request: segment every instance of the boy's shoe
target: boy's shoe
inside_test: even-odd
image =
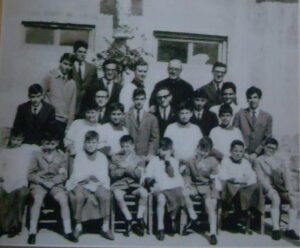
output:
[[[216,245],[217,244],[217,240],[216,235],[212,234],[214,235],[210,235],[209,241],[210,245]]]
[[[136,230],[136,234],[139,236],[144,236],[144,234],[145,224],[143,219],[137,219]]]
[[[36,234],[31,234],[28,236],[27,243],[30,244],[35,244],[36,242]]]
[[[184,235],[184,236],[188,234],[188,229],[189,229],[194,225],[196,225],[196,220],[190,219],[189,220],[186,224],[183,229],[182,235]]]
[[[172,219],[171,222],[171,234],[173,234],[177,233],[177,226],[175,220]]]
[[[65,234],[64,237],[66,239],[72,242],[78,242],[78,238],[72,233],[67,233],[69,234]]]
[[[294,230],[290,229],[291,230],[286,230],[285,233],[284,233],[287,238],[294,240],[299,240],[300,238]]]
[[[132,229],[132,220],[126,220],[125,223],[125,227],[126,229],[124,235],[127,237],[131,236],[130,235],[130,233]]]
[[[273,230],[272,233],[272,239],[275,240],[280,240],[281,239],[281,235],[280,230]]]
[[[159,241],[163,241],[164,239],[164,231],[162,230],[158,230],[157,234],[157,238]]]
[[[114,240],[114,237],[111,231],[110,230],[105,232],[106,231],[102,231],[101,229],[100,234],[100,235],[106,239],[110,240]]]
[[[11,228],[8,232],[8,238],[12,238],[19,234],[20,231],[19,231],[17,227],[15,227]]]
[[[73,234],[73,235],[77,240],[77,242],[82,233],[82,230],[75,229],[75,230]]]

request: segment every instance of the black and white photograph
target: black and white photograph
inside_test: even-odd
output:
[[[184,247],[191,248],[212,246],[219,247],[300,247],[299,90],[299,4],[297,0],[0,0],[0,247]]]

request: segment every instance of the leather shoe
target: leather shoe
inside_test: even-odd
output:
[[[77,240],[77,242],[80,236],[81,236],[82,232],[81,230],[75,229],[75,230],[73,234],[73,235]]]
[[[196,224],[196,220],[189,219],[189,220],[186,224],[183,229],[182,235],[187,235],[188,233],[188,229],[189,229],[194,225]]]
[[[127,237],[131,236],[130,235],[130,233],[132,229],[132,220],[126,220],[126,224],[124,225],[126,225],[126,229],[124,235]]]
[[[280,240],[281,239],[281,235],[280,230],[273,230],[272,233],[272,239],[275,240]]]
[[[137,219],[136,230],[136,234],[139,236],[144,236],[144,234],[145,224],[143,219]]]
[[[159,241],[163,241],[164,239],[164,231],[162,230],[158,230],[157,234],[157,238]]]
[[[12,238],[16,236],[19,232],[17,227],[14,227],[10,229],[8,233],[8,237],[7,235],[8,238]]]
[[[105,232],[103,231],[100,232],[101,236],[105,238],[106,239],[110,240],[114,240],[114,237],[111,231],[110,230]]]
[[[72,242],[78,242],[78,238],[72,233],[67,233],[69,234],[65,234],[64,237],[66,239]]]
[[[36,242],[36,234],[31,234],[28,236],[27,243],[30,244],[35,244]]]
[[[214,235],[210,235],[210,237],[209,241],[210,245],[216,245],[217,244],[217,240],[216,235],[212,234]]]
[[[294,240],[299,240],[299,236],[297,234],[294,230],[286,230],[285,233],[284,233],[287,238]]]
[[[171,234],[173,234],[177,233],[177,226],[175,220],[171,220]]]

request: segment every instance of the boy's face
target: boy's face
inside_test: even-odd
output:
[[[267,156],[273,156],[276,152],[278,147],[274,144],[266,144],[264,147],[264,151]]]
[[[115,110],[111,112],[110,118],[112,123],[116,125],[120,124],[124,116],[123,112],[120,110]]]
[[[52,151],[56,149],[58,145],[58,141],[56,140],[45,140],[43,141],[42,142],[42,150],[45,151]]]
[[[135,108],[140,110],[143,109],[143,108],[146,98],[144,95],[139,95],[135,97],[134,97],[133,101],[134,105]]]
[[[215,82],[219,83],[223,82],[224,77],[226,73],[226,68],[217,66],[217,67],[214,68],[213,73],[213,78]]]
[[[59,66],[61,73],[65,75],[65,74],[69,73],[72,68],[72,64],[71,61],[64,59],[66,60],[61,61]]]
[[[163,148],[159,148],[159,149],[158,153],[159,151],[159,156],[163,159],[165,159],[171,156],[172,152],[172,150],[170,149]]]
[[[183,109],[179,111],[178,118],[180,123],[185,124],[189,123],[190,120],[192,116],[192,111],[188,109]]]
[[[139,80],[140,81],[144,82],[145,79],[148,71],[148,66],[144,65],[139,65],[136,67],[135,74],[135,79]]]
[[[199,149],[197,149],[198,155],[199,155],[204,158],[205,158],[209,155],[210,151],[210,149],[197,148]]]
[[[108,101],[108,95],[107,91],[97,91],[95,95],[95,100],[97,104],[100,108],[105,107]]]
[[[236,161],[239,161],[243,158],[244,154],[244,147],[240,145],[236,145],[232,148],[231,152],[231,154],[232,158]]]
[[[131,142],[125,142],[121,143],[121,151],[126,155],[132,153],[134,150],[134,144]]]
[[[90,122],[93,123],[97,123],[98,119],[99,112],[96,110],[90,109],[92,110],[87,110],[85,113],[85,119]]]
[[[159,91],[156,96],[158,103],[160,107],[165,108],[169,106],[171,101],[172,97],[169,91],[164,89],[163,89]]]
[[[105,74],[105,78],[109,81],[113,80],[113,78],[114,80],[117,74],[117,65],[112,63],[113,64],[107,64],[106,63],[104,72]]]
[[[233,90],[234,89],[229,88],[227,90],[226,88],[223,92],[223,102],[229,104],[231,104],[232,103],[236,96],[236,95]]]
[[[255,109],[259,107],[260,99],[257,93],[252,94],[247,100],[249,105],[249,106],[251,109]]]
[[[87,52],[87,49],[83,47],[81,47],[77,49],[75,53],[75,55],[78,61],[82,62],[85,61],[86,56]]]
[[[32,105],[32,106],[37,107],[39,106],[43,99],[43,94],[41,93],[37,93],[35,94],[31,94],[29,95],[29,99]]]
[[[220,121],[222,123],[219,123],[223,126],[228,126],[230,123],[232,118],[232,114],[230,113],[221,113],[220,117],[219,115]]]
[[[195,97],[193,101],[194,102],[194,106],[196,110],[202,110],[206,104],[207,103],[207,99],[206,98],[196,97]]]
[[[97,139],[90,139],[92,140],[88,140],[84,142],[84,149],[86,152],[91,154],[97,151],[99,142],[98,141]]]
[[[10,143],[11,143],[11,147],[14,148],[21,146],[23,142],[24,138],[21,136],[12,136]]]

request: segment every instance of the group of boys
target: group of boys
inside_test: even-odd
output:
[[[212,67],[213,81],[196,90],[187,82],[180,78],[182,63],[175,58],[168,63],[168,78],[157,83],[151,93],[145,80],[149,65],[143,61],[136,63],[134,78],[131,82],[119,82],[117,61],[107,59],[102,66],[104,76],[98,80],[96,67],[85,61],[88,45],[80,40],[74,44],[74,54],[67,53],[62,55],[58,68],[49,72],[40,84],[30,85],[28,92],[29,101],[18,106],[8,148],[1,150],[0,196],[3,207],[0,211],[0,234],[7,233],[11,238],[20,232],[22,225],[22,216],[28,194],[32,197],[28,244],[35,244],[40,211],[45,197],[48,193],[59,203],[65,238],[76,243],[82,233],[82,223],[89,218],[103,218],[100,235],[113,241],[114,237],[109,227],[109,221],[112,196],[125,219],[125,235],[129,236],[133,227],[138,235],[143,236],[145,227],[144,217],[149,193],[156,199],[157,229],[156,234],[158,240],[164,240],[166,229],[164,225],[166,210],[169,214],[172,234],[177,231],[176,216],[179,209],[185,208],[189,217],[182,234],[188,234],[189,228],[198,226],[197,217],[191,198],[196,195],[203,197],[210,226],[209,243],[213,245],[217,244],[217,202],[220,198],[229,206],[234,203],[239,215],[248,217],[249,210],[259,205],[257,194],[262,191],[272,202],[271,212],[273,227],[272,238],[278,241],[281,237],[279,222],[281,197],[290,201],[288,230],[284,234],[291,239],[300,239],[295,230],[298,211],[297,193],[290,183],[289,166],[277,155],[278,143],[272,136],[272,116],[259,108],[262,92],[258,87],[251,87],[245,92],[249,107],[238,109],[235,83],[223,81],[228,66],[218,61]],[[132,194],[138,198],[136,219],[133,226],[133,216],[125,202],[125,194]],[[150,95],[149,106],[145,101]],[[72,219],[76,221],[72,229]]]

